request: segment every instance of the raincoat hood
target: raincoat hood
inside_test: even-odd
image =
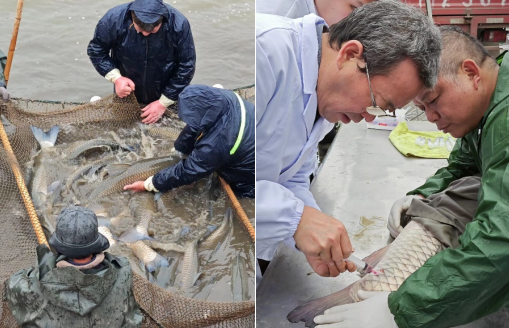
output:
[[[196,132],[206,132],[212,127],[230,110],[235,107],[238,102],[236,97],[231,91],[217,88],[212,88],[201,85],[190,85],[180,94],[178,104],[179,102],[178,110],[179,116],[190,128]]]
[[[168,11],[161,0],[136,0],[130,5],[130,10],[135,12],[136,16],[144,23],[152,23],[156,22],[159,17],[162,16],[169,20]]]
[[[110,267],[100,274],[86,274],[79,270],[73,267],[60,268],[49,272],[40,280],[43,287],[42,292],[49,302],[59,307],[72,312],[77,313],[82,316],[86,315],[99,306],[109,293],[112,288],[117,277],[117,269],[112,265],[107,264]]]

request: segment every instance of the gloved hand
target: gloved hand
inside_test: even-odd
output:
[[[118,96],[118,97],[123,98],[127,96],[133,91],[135,90],[135,85],[133,81],[126,77],[119,76],[121,77],[116,78],[114,82],[115,86],[115,91]]]
[[[141,115],[142,118],[145,118],[141,121],[146,124],[151,124],[155,123],[162,117],[166,110],[166,107],[159,101],[161,100],[156,100],[151,103],[142,109],[143,113]]]
[[[6,102],[10,99],[10,95],[6,88],[4,87],[0,87],[0,95],[2,98],[4,102]]]
[[[403,229],[401,225],[401,217],[409,208],[413,199],[423,199],[422,195],[409,195],[411,196],[406,196],[397,200],[393,205],[390,212],[388,219],[388,228],[391,234],[395,239]]]
[[[324,315],[320,315],[314,318],[314,322],[320,325],[315,328],[356,328],[360,327],[381,328],[397,328],[394,318],[388,307],[388,297],[391,292],[368,292],[359,290],[358,295],[363,301],[357,303],[349,304],[333,307],[325,311]]]

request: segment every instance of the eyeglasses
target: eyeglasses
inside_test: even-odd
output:
[[[387,111],[382,109],[381,107],[376,105],[376,102],[372,91],[369,74],[368,66],[366,60],[366,67],[365,65],[366,70],[367,78],[369,86],[371,99],[372,101],[372,106],[367,107],[366,110],[369,114],[374,115],[379,117],[388,116],[395,117],[395,113],[387,113]]]

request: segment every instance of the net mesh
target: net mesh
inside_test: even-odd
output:
[[[19,170],[27,181],[28,170],[25,164],[31,159],[31,155],[38,146],[31,130],[30,124],[46,130],[55,125],[69,124],[73,128],[61,130],[58,136],[57,144],[66,143],[93,137],[104,131],[116,131],[123,128],[130,128],[139,121],[140,107],[133,96],[122,99],[112,95],[96,102],[84,104],[36,101],[19,99],[15,99],[6,104],[0,104],[3,124],[13,151],[18,163]],[[218,303],[187,298],[170,292],[151,283],[133,271],[133,289],[135,297],[144,315],[143,327],[254,327],[254,301]],[[4,146],[0,143],[0,231],[0,281],[6,281],[13,272],[35,265],[36,256],[35,250],[39,242],[33,229],[16,182],[16,178],[11,167],[14,161]],[[4,298],[0,306],[0,327],[16,327],[17,323],[10,312]],[[254,96],[254,88],[250,87],[236,91],[245,98],[252,100]],[[167,114],[176,118],[175,108],[170,108]],[[4,284],[0,284],[0,293],[4,294]]]

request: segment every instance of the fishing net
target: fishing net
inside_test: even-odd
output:
[[[112,95],[96,102],[84,104],[48,102],[15,99],[6,104],[0,104],[0,111],[3,124],[15,158],[10,157],[8,150],[0,143],[0,264],[0,281],[6,281],[10,275],[17,271],[34,265],[36,257],[35,249],[38,244],[38,238],[33,228],[17,184],[17,178],[13,172],[13,166],[19,170],[25,181],[29,180],[27,165],[38,146],[30,127],[32,125],[47,130],[56,125],[72,127],[60,130],[56,145],[94,137],[104,131],[116,131],[123,128],[130,128],[140,120],[140,107],[133,95],[123,99]],[[152,283],[137,273],[133,272],[134,295],[144,315],[143,327],[254,327],[254,301],[232,302],[213,302],[193,299],[172,293]],[[0,306],[0,327],[17,327],[16,321],[12,316],[4,298]],[[254,96],[253,87],[236,91],[243,97],[252,100]],[[234,208],[237,219],[243,215],[235,202],[228,198],[227,202]],[[169,108],[166,116],[177,118],[175,108]],[[0,292],[3,296],[4,287],[3,282],[0,286]]]

